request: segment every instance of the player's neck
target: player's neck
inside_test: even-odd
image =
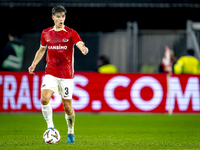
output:
[[[64,29],[65,25],[61,26],[63,27],[59,27],[55,25],[54,26],[54,30],[56,31],[60,31]]]

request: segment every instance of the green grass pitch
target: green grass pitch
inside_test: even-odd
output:
[[[67,144],[67,126],[65,120],[64,114],[59,114],[61,113],[54,114],[54,124],[59,131],[61,136],[60,142],[56,145],[48,145],[43,142],[43,134],[46,129],[46,123],[43,118],[42,114],[37,114],[30,113],[28,114],[0,114],[0,149],[12,149],[16,150],[29,149],[29,150],[36,149],[46,150],[56,149],[60,150],[64,149],[66,150],[70,149],[87,150],[142,150],[153,149],[151,150],[160,149],[200,149],[200,115],[190,114],[168,116],[167,114],[149,114],[131,115],[129,114],[118,115],[80,114],[76,114],[75,131],[75,144]]]

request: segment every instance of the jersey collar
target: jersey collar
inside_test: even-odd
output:
[[[63,26],[65,27],[61,30],[59,31],[63,31],[62,30],[66,32],[67,32],[65,28],[67,26]],[[55,26],[53,26],[53,28],[49,31],[53,30],[56,31],[55,28]]]

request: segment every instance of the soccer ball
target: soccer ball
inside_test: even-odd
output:
[[[60,140],[61,137],[58,130],[51,128],[49,129],[48,129],[44,132],[43,137],[43,141],[47,144],[57,144]]]

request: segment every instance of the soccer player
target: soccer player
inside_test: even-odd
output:
[[[41,97],[42,113],[47,123],[48,128],[55,128],[52,117],[52,108],[49,102],[51,97],[54,93],[58,91],[62,97],[62,101],[65,112],[65,118],[67,122],[68,128],[68,136],[67,143],[74,143],[75,141],[74,131],[75,113],[72,107],[72,97],[73,83],[74,71],[73,66],[74,60],[73,53],[74,55],[73,48],[75,44],[85,56],[88,52],[88,48],[84,44],[80,37],[76,31],[64,25],[66,14],[66,10],[63,6],[59,5],[52,8],[52,18],[54,22],[54,26],[46,29],[42,31],[41,38],[41,44],[39,49],[36,53],[35,57],[31,65],[28,69],[30,74],[34,75],[34,71],[37,65],[42,58],[47,48],[47,55],[46,60],[47,64],[45,70],[45,75],[44,79],[42,83],[41,92]]]

